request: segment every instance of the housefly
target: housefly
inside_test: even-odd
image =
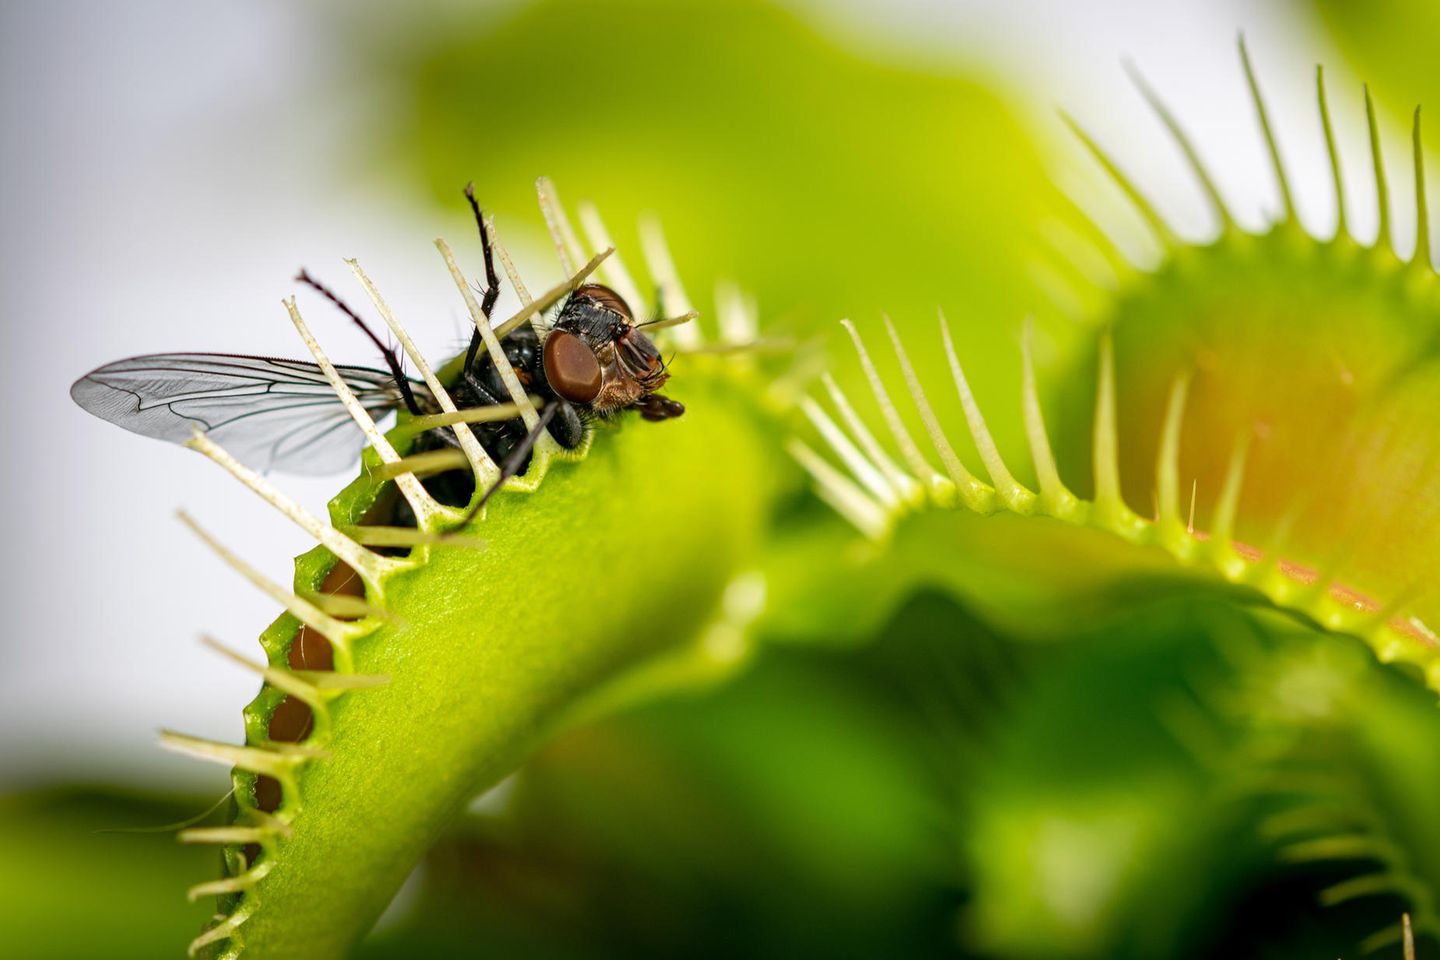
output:
[[[171,353],[134,357],[107,364],[77,379],[70,395],[85,410],[135,433],[177,443],[187,442],[198,428],[253,468],[309,475],[330,474],[354,462],[365,440],[318,365],[309,361],[214,353]],[[529,432],[519,417],[471,425],[484,450],[501,466],[501,477],[482,499],[482,504],[504,480],[523,471],[542,429],[566,450],[581,444],[589,422],[633,410],[652,422],[681,416],[684,406],[657,392],[669,378],[668,366],[623,299],[608,287],[589,283],[575,288],[550,323],[522,324],[501,339],[502,352],[526,391],[539,400],[540,420]],[[384,357],[385,369],[336,364],[336,370],[365,409],[376,419],[402,408],[417,416],[441,412],[439,404],[425,383],[405,376],[398,357],[342,299],[302,271],[297,279],[321,293],[360,327]],[[477,329],[473,334],[462,365],[447,389],[458,409],[500,405],[510,400],[505,384]],[[465,191],[480,228],[487,275],[480,306],[488,318],[500,293],[493,250],[470,187]],[[472,499],[473,479],[454,470],[426,481],[441,502],[462,505]],[[459,443],[450,428],[435,428],[416,438],[415,449],[430,450]]]

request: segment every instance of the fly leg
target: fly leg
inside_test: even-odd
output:
[[[473,391],[477,402],[474,406],[496,406],[503,403],[480,379],[470,368],[468,363],[462,374],[468,388]]]
[[[474,425],[481,432],[481,441],[486,451],[492,458],[502,456],[502,451],[508,454],[508,444],[513,443],[515,434],[523,427],[517,418],[508,420]],[[484,383],[481,378],[469,369],[462,372],[465,388],[473,397],[473,403],[464,403],[465,407],[493,407],[510,402],[508,397],[503,399]]]
[[[336,294],[309,275],[307,271],[302,269],[296,279],[316,290],[353,321],[380,351],[395,381],[396,386],[409,412],[414,415],[421,415],[423,412],[416,399],[409,379],[403,372],[398,355],[394,349],[383,342],[358,315]]]
[[[556,415],[563,403],[555,402],[547,406],[541,414],[536,424],[526,435],[523,440],[510,451],[500,465],[501,474],[465,517],[466,524],[473,520],[483,509],[488,501],[508,479],[517,475],[526,461],[534,445]]]
[[[490,237],[485,225],[483,213],[474,196],[474,182],[467,184],[464,192],[474,214],[481,239],[487,286],[482,295],[481,309],[488,323],[491,318],[493,308],[499,296],[499,282],[494,263],[494,253]],[[478,329],[472,333],[466,356],[464,369],[468,371],[474,364],[483,340]]]

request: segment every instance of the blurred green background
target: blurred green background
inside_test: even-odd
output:
[[[1026,580],[986,591],[922,589],[906,573],[813,581],[814,568],[851,547],[854,534],[799,491],[786,509],[757,663],[729,685],[646,706],[565,735],[474,808],[422,865],[360,952],[362,957],[536,956],[1138,958],[1400,956],[1393,929],[1403,909],[1435,916],[1440,860],[1440,720],[1432,696],[1355,645],[1213,595],[1139,585],[1098,599],[1085,578],[1035,560]],[[393,8],[311,5],[303,22],[334,59],[321,94],[292,106],[307,122],[328,97],[350,111],[333,176],[356,194],[382,183],[395,230],[462,229],[458,189],[471,179],[522,259],[539,260],[532,183],[546,173],[567,200],[595,200],[622,251],[635,248],[637,216],[660,213],[690,295],[704,306],[715,284],[733,280],[758,302],[766,333],[822,350],[843,385],[861,381],[835,321],[852,316],[879,346],[881,312],[895,319],[926,382],[945,375],[934,313],[939,305],[961,336],[969,376],[1004,453],[1020,463],[1019,332],[1025,316],[1037,320],[1039,364],[1053,378],[1081,363],[1109,291],[1131,270],[1098,243],[1094,216],[1144,263],[1143,241],[1053,116],[1060,104],[1103,134],[1186,229],[1196,221],[1163,148],[1132,133],[1148,120],[1134,101],[1114,98],[1116,63],[1098,37],[1133,38],[1137,58],[1175,79],[1161,51],[1144,48],[1147,24],[1204,17],[1190,44],[1220,48],[1172,65],[1231,63],[1190,74],[1180,104],[1227,98],[1239,82],[1229,42],[1243,15],[1230,7],[1021,4],[808,7],[743,0],[536,0],[469,10],[456,3]],[[100,832],[182,820],[214,802],[202,784],[82,762],[29,765],[0,781],[0,954],[25,958],[174,956],[208,917],[206,904],[185,905],[180,891],[215,872],[213,852],[178,847],[170,833]],[[1302,87],[1315,60],[1342,58],[1403,105],[1433,92],[1434,12],[1426,5],[1317,3],[1272,8],[1254,28],[1268,71]],[[1253,131],[1239,106],[1222,122],[1198,105],[1195,125],[1234,137],[1206,142],[1244,205],[1255,205]],[[952,532],[975,553],[956,560],[955,580],[974,586],[997,551],[1040,551],[966,516]],[[225,118],[254,151],[304,149],[276,138],[242,105]],[[1346,896],[1347,885],[1380,872],[1410,895]],[[297,42],[287,51],[250,50],[242,79],[270,57],[307,55]],[[931,396],[943,419],[958,419],[957,399]],[[35,30],[35,42],[64,46],[64,31]],[[11,726],[23,731],[43,714],[27,707]]]

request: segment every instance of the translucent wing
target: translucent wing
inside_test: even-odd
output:
[[[137,356],[100,367],[75,381],[70,396],[86,411],[133,432],[176,443],[188,441],[198,426],[251,468],[320,476],[343,470],[355,462],[365,440],[318,366],[304,361],[223,354],[187,353]],[[337,365],[337,369],[359,401],[377,420],[400,405],[401,395],[391,374],[370,368]]]

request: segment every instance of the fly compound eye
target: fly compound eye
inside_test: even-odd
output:
[[[547,336],[543,349],[543,365],[548,383],[557,395],[571,403],[588,404],[599,394],[602,383],[602,371],[599,362],[589,347],[577,337],[562,330],[554,330]]]

